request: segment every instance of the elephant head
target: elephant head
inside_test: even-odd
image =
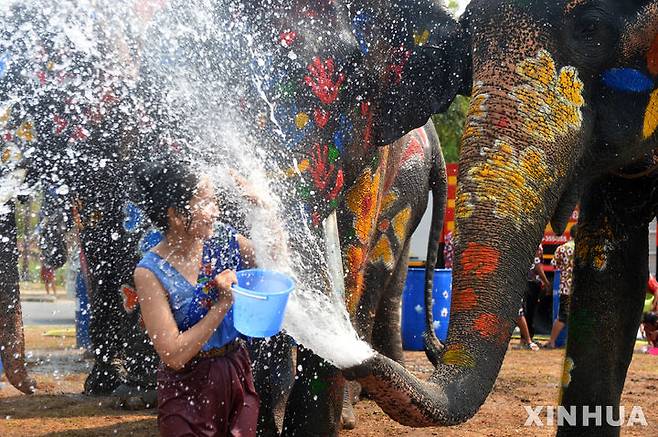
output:
[[[527,272],[547,222],[560,233],[581,194],[605,173],[645,168],[652,161],[658,123],[656,80],[658,72],[658,1],[561,0],[557,1],[531,0],[473,0],[460,20],[470,30],[473,80],[472,98],[461,146],[456,211],[456,237],[452,311],[448,339],[430,381],[420,382],[391,361],[378,356],[355,370],[355,375],[383,409],[396,420],[414,426],[448,425],[462,422],[473,416],[490,392],[502,364],[524,290]],[[605,262],[605,248],[599,250],[599,262]]]

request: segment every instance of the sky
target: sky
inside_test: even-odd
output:
[[[457,15],[461,15],[466,7],[470,1],[471,0],[457,0],[457,3],[459,3],[459,8],[457,12]]]

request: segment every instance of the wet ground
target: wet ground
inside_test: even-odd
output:
[[[113,399],[104,397],[86,397],[81,395],[84,379],[90,362],[84,359],[80,351],[73,348],[74,340],[67,331],[41,327],[28,327],[26,331],[26,342],[30,355],[31,369],[40,387],[39,393],[31,396],[23,396],[4,381],[0,392],[0,436],[157,436],[155,410],[131,412],[113,408]],[[510,348],[493,391],[478,414],[468,423],[456,427],[416,429],[402,426],[389,419],[373,402],[364,399],[356,407],[360,422],[355,430],[341,432],[345,437],[378,436],[467,436],[554,435],[555,428],[528,428],[524,426],[527,415],[522,405],[556,405],[563,350],[531,352]],[[642,406],[650,427],[624,428],[621,436],[658,436],[658,357],[636,353],[629,372],[621,404],[628,406]],[[431,372],[431,366],[422,352],[407,352],[407,366],[420,377],[427,377]],[[55,335],[43,336],[44,331]]]

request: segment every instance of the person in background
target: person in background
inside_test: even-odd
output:
[[[230,435],[255,436],[260,398],[255,390],[249,356],[233,323],[231,286],[237,282],[235,271],[255,265],[253,244],[228,226],[216,226],[216,220],[220,212],[213,184],[207,177],[194,174],[182,163],[153,163],[144,165],[137,175],[137,184],[141,189],[143,199],[140,206],[154,225],[164,233],[163,240],[146,253],[135,270],[134,277],[143,322],[162,363],[158,373],[158,426],[162,436],[186,436],[190,435],[221,436]]]
[[[517,321],[521,334],[521,344],[525,347],[534,351],[538,350],[540,346],[533,342],[534,332],[532,324],[536,304],[542,290],[550,289],[550,284],[543,270],[543,246],[539,244],[532,264],[529,270],[528,275],[527,287]]]
[[[650,273],[647,285],[647,294],[653,295],[653,301],[651,305],[651,312],[658,312],[658,282],[655,277]]]
[[[452,239],[452,231],[449,231],[444,238],[444,248],[443,252],[444,258],[444,269],[452,269],[453,267],[454,245]]]
[[[658,312],[648,312],[643,314],[642,323],[642,329],[643,333],[649,344],[649,346],[654,348],[658,347]]]
[[[524,313],[523,305],[519,310],[519,315],[517,319],[517,325],[520,331],[520,347],[526,349],[534,351],[539,351],[539,346],[535,343],[534,343],[530,334],[527,322]]]
[[[573,225],[570,230],[570,240],[556,248],[552,264],[555,268],[560,271],[559,298],[559,308],[558,317],[554,320],[549,341],[542,345],[543,348],[552,349],[556,347],[555,343],[560,333],[564,328],[568,320],[570,297],[573,284],[573,275],[575,244],[575,240],[577,233],[577,225]]]
[[[47,264],[43,258],[41,258],[40,277],[45,287],[46,295],[49,295],[51,290],[54,297],[56,297],[55,269],[51,266]]]

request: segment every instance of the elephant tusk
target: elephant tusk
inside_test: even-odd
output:
[[[339,237],[336,211],[334,211],[323,221],[323,229],[325,237],[325,253],[332,290],[336,298],[340,299],[340,301],[344,301],[345,295],[344,274],[341,253],[340,241]]]

